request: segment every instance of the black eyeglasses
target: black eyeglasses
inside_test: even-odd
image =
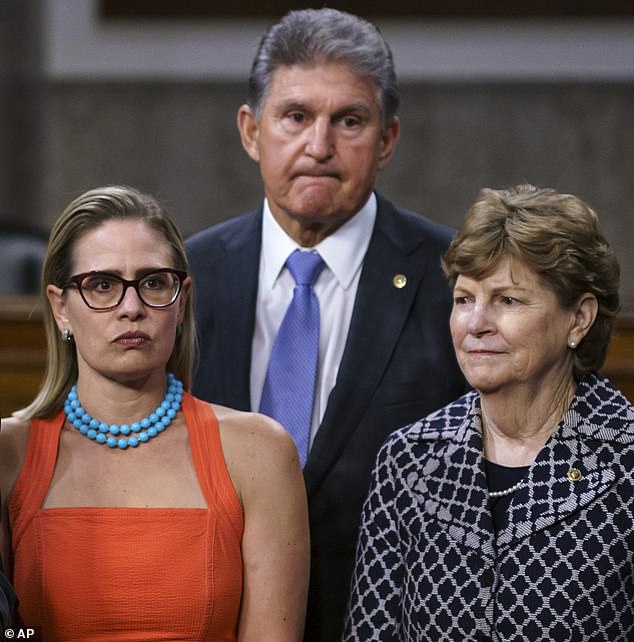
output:
[[[183,282],[187,276],[187,272],[170,268],[161,268],[136,279],[128,280],[111,273],[95,271],[78,274],[70,278],[67,287],[76,286],[83,300],[88,307],[95,310],[107,310],[115,308],[121,303],[128,288],[133,287],[142,302],[146,305],[153,308],[163,308],[172,305],[177,299],[182,287]]]

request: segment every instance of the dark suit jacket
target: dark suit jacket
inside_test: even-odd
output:
[[[312,549],[312,568],[305,640],[337,641],[342,631],[362,505],[370,483],[371,471],[380,446],[391,432],[464,394],[465,384],[454,357],[449,330],[451,292],[440,267],[440,257],[450,241],[451,231],[420,216],[397,208],[379,196],[377,218],[362,270],[349,333],[336,382],[304,470],[309,503]],[[261,209],[200,232],[186,242],[194,279],[194,296],[200,343],[200,357],[192,390],[199,398],[244,410],[250,410],[250,369],[261,240]],[[399,273],[407,277],[406,287],[396,288],[392,279]]]

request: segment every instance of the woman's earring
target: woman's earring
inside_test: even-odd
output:
[[[65,327],[62,331],[62,340],[68,343],[72,342],[73,338],[73,336],[71,330]]]
[[[570,341],[568,344],[568,345],[571,349],[575,349],[577,345],[578,344],[574,341]]]

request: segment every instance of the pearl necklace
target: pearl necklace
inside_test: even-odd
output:
[[[108,424],[90,416],[81,405],[78,398],[76,384],[71,388],[65,401],[64,410],[69,422],[83,435],[89,439],[101,444],[106,444],[111,448],[125,449],[129,446],[134,448],[154,437],[165,430],[169,425],[180,409],[183,395],[183,384],[171,373],[167,373],[167,389],[164,399],[153,413],[137,422],[127,425]],[[126,439],[131,432],[135,434]]]
[[[504,497],[513,493],[521,487],[525,481],[522,479],[515,484],[509,488],[503,490],[495,491],[489,491],[489,497],[494,498]]]

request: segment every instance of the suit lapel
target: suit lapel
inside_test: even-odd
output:
[[[502,549],[547,528],[563,520],[592,502],[618,480],[618,468],[613,460],[605,457],[598,459],[596,447],[587,444],[582,435],[570,420],[574,413],[568,413],[560,427],[540,453],[530,468],[524,486],[516,491],[508,511],[508,519],[498,536],[498,546]]]
[[[408,437],[415,441],[432,441],[436,444],[431,454],[425,456],[423,466],[408,476],[407,483],[420,505],[420,512],[430,516],[422,521],[441,522],[446,533],[463,546],[475,550],[492,560],[495,556],[495,539],[482,456],[482,444],[476,407],[473,414],[469,413],[461,425],[449,433],[428,431],[420,435],[413,430]],[[442,410],[435,413],[442,420]],[[446,423],[451,423],[451,417],[446,417]]]
[[[217,333],[218,354],[222,354],[229,365],[223,369],[222,398],[228,406],[242,410],[250,410],[250,375],[252,344],[255,322],[255,313],[261,240],[261,210],[248,215],[245,219],[222,238],[225,252],[217,266],[219,287],[219,299],[214,306],[213,332]]]
[[[342,358],[336,384],[330,395],[326,411],[304,469],[305,478],[309,495],[315,491],[323,477],[344,448],[361,422],[384,372],[412,305],[428,260],[421,248],[421,240],[413,241],[400,231],[394,219],[396,213],[390,204],[380,199],[374,231],[364,261],[346,345]],[[407,276],[407,285],[401,288],[395,287],[393,280],[398,273]]]

